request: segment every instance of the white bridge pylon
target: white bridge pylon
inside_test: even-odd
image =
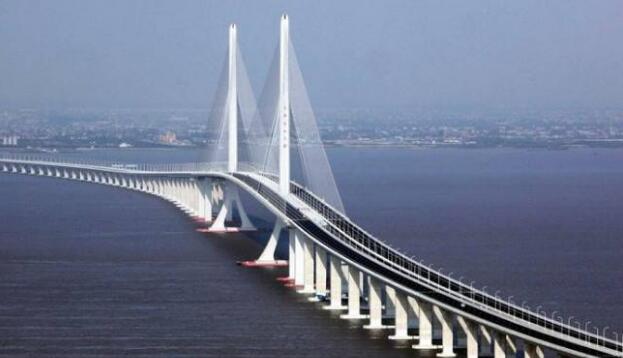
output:
[[[242,114],[239,108],[249,107],[249,103],[240,104],[238,88],[238,83],[249,83],[243,68],[239,68],[238,63],[242,63],[238,57],[237,32],[236,26],[232,24],[229,29],[229,41],[227,63],[227,94],[223,106],[222,118],[224,122],[221,126],[220,141],[227,140],[227,145],[220,144],[227,149],[227,172],[234,173],[239,172],[239,141],[240,133],[244,136],[243,140],[248,142],[253,141],[262,142],[258,148],[244,148],[250,151],[257,151],[261,148],[269,152],[272,139],[267,133],[253,99],[252,110]],[[288,196],[290,183],[289,134],[290,111],[289,107],[288,78],[288,20],[286,14],[281,19],[279,69],[279,98],[277,102],[279,137],[279,148],[278,157],[280,194]],[[210,232],[229,232],[250,231],[257,230],[245,211],[237,186],[227,182],[224,187],[224,199],[218,214],[208,230]],[[276,218],[276,222],[265,247],[257,260],[241,262],[246,266],[287,266],[288,260],[275,260],[275,253],[280,236],[286,225],[281,219]],[[247,153],[250,157],[245,159],[260,172],[264,168],[269,154],[261,155],[259,160],[256,153]],[[240,227],[234,227],[226,225],[233,220],[233,213],[236,208],[240,219]],[[253,119],[260,130],[255,129],[255,133],[249,120],[249,112],[252,112]],[[244,128],[239,128],[239,120],[242,116],[242,123]]]
[[[225,103],[225,115],[227,130],[227,171],[233,173],[238,171],[238,119],[239,115],[238,110],[239,106],[238,91],[238,68],[237,64],[238,60],[237,30],[235,24],[231,24],[229,30],[228,57],[227,95]],[[237,187],[233,185],[227,184],[224,189],[225,195],[224,201],[216,218],[208,231],[213,232],[225,232],[248,231],[256,230],[243,207],[239,192]],[[241,222],[240,227],[230,227],[226,226],[226,222],[232,220],[234,209],[237,209]]]
[[[279,94],[277,103],[278,109],[277,124],[279,140],[278,162],[279,172],[279,193],[286,198],[290,192],[290,113],[289,90],[289,59],[288,55],[289,45],[289,21],[287,15],[284,14],[281,19],[280,28],[279,55]],[[283,266],[288,265],[288,261],[275,259],[275,253],[281,233],[287,225],[277,218],[272,232],[264,249],[257,260],[248,264],[263,266]],[[288,260],[293,261],[292,256]]]
[[[267,122],[272,123],[278,137],[278,175],[279,193],[284,197],[288,197],[290,190],[290,117],[289,86],[289,59],[288,55],[289,45],[289,18],[284,14],[281,18],[280,26],[279,57],[278,97],[274,111],[276,118],[268,118]],[[274,227],[262,252],[257,260],[241,262],[246,266],[288,266],[288,261],[275,259],[275,252],[283,229],[288,225],[277,216]],[[264,127],[263,132],[264,146],[267,152],[262,163],[256,163],[257,166],[261,167],[260,171],[269,171],[266,167],[271,165],[271,145],[275,140],[274,135],[268,136],[269,130]],[[258,109],[256,117],[257,122],[261,120]],[[238,149],[230,145],[230,152]],[[230,144],[235,136],[230,133]],[[230,160],[236,155],[229,155]],[[293,257],[288,258],[293,264]],[[271,81],[270,74],[267,81]],[[235,120],[230,116],[230,121]],[[230,163],[230,168],[235,165]],[[292,279],[294,275],[289,275]]]
[[[214,154],[215,162],[224,162],[226,155],[227,173],[251,172],[264,178],[266,185],[274,186],[281,199],[290,199],[291,184],[295,181],[340,212],[345,212],[314,116],[289,33],[289,18],[284,13],[280,20],[279,44],[258,105],[252,94],[245,68],[238,51],[236,27],[232,25],[229,30],[229,47],[227,71],[227,86],[220,85],[213,108],[217,115],[211,120],[221,126],[218,145]],[[243,207],[237,186],[229,184],[224,189],[225,199],[213,224],[208,230],[212,232],[228,232],[256,230]],[[285,266],[289,262],[275,259],[275,254],[282,231],[292,229],[288,223],[277,217],[272,232],[264,249],[257,260],[242,262],[248,266]],[[226,226],[236,208],[240,218],[240,227]],[[300,257],[290,249],[291,266],[293,257]],[[294,268],[288,277],[294,281]],[[294,236],[288,235],[291,242]],[[278,209],[285,211],[285,206]]]

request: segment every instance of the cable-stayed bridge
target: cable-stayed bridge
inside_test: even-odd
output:
[[[623,356],[623,336],[555,315],[514,303],[512,299],[493,295],[423,264],[368,233],[346,215],[318,130],[289,35],[289,19],[284,15],[281,20],[279,45],[261,97],[255,102],[237,43],[236,26],[230,26],[228,55],[213,104],[209,123],[217,137],[205,161],[194,163],[144,164],[125,164],[90,161],[67,161],[53,156],[43,157],[7,155],[0,156],[0,172],[77,180],[139,191],[171,201],[202,224],[202,231],[223,233],[255,229],[240,200],[240,191],[244,191],[272,212],[275,217],[274,229],[263,251],[256,260],[243,262],[245,266],[288,266],[288,276],[281,280],[313,301],[323,301],[325,309],[345,311],[341,318],[365,321],[365,329],[387,330],[390,339],[413,341],[413,349],[434,351],[442,358],[456,355],[458,336],[465,337],[467,357],[493,354],[495,358],[522,353],[524,357],[543,357],[547,351],[571,357]],[[289,253],[288,260],[276,260],[275,253],[280,234],[287,231]],[[417,331],[410,327],[410,321],[417,321]],[[440,330],[441,340],[434,335]]]

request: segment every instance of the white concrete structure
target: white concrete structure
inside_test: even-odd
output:
[[[382,321],[382,285],[379,280],[373,277],[368,276],[368,283],[369,291],[368,289],[369,298],[368,296],[369,314],[370,320],[368,325],[365,325],[364,328],[369,329],[381,329],[385,328]]]
[[[237,81],[237,32],[235,24],[231,24],[229,32],[228,77],[227,111],[228,125],[228,170],[231,174],[238,170],[238,128],[238,104]]]
[[[203,223],[212,221],[212,209],[220,205],[218,214],[211,227],[212,231],[240,230],[253,227],[240,201],[241,190],[276,216],[275,227],[257,263],[272,262],[281,231],[288,230],[289,241],[288,277],[300,293],[320,298],[327,294],[326,279],[328,261],[330,302],[322,308],[348,311],[340,317],[347,319],[370,318],[366,328],[383,330],[383,290],[387,292],[386,306],[393,305],[395,323],[392,336],[396,339],[414,339],[413,349],[434,350],[440,357],[452,357],[455,353],[455,331],[465,332],[468,358],[475,357],[491,344],[495,358],[518,352],[516,342],[523,341],[524,355],[529,358],[544,356],[544,348],[562,355],[577,357],[623,357],[623,336],[613,339],[574,326],[491,295],[430,268],[402,253],[367,232],[341,212],[336,210],[305,188],[299,188],[290,180],[289,139],[290,123],[288,71],[289,27],[288,18],[284,15],[281,19],[280,39],[279,133],[279,177],[277,181],[262,172],[242,169],[233,158],[237,158],[237,139],[236,90],[236,27],[230,27],[229,80],[228,101],[230,132],[228,149],[230,154],[227,169],[207,163],[126,166],[96,163],[68,163],[63,161],[28,157],[0,156],[0,171],[4,173],[53,177],[59,179],[97,183],[154,195],[171,202],[189,215]],[[366,279],[368,283],[369,316],[361,313],[361,297]],[[226,225],[236,208],[241,220],[241,228],[231,228]],[[417,318],[417,337],[409,334],[410,317]],[[433,344],[433,327],[441,330],[441,347]],[[342,300],[345,292],[348,305],[343,307]],[[343,282],[348,289],[343,292]],[[297,190],[289,190],[292,184]]]
[[[336,310],[344,310],[348,308],[342,304],[342,288],[343,276],[341,260],[335,255],[330,255],[330,275],[329,279],[330,285],[330,305],[324,307],[325,309]],[[298,257],[295,258],[298,260]]]
[[[279,148],[279,190],[282,195],[287,195],[290,191],[290,106],[289,83],[289,22],[288,17],[285,13],[281,19],[280,30],[279,53],[279,98],[278,102]]]
[[[227,110],[228,140],[228,159],[227,164],[228,172],[233,173],[238,170],[238,102],[237,79],[237,30],[235,24],[231,24],[229,30],[228,55],[228,82],[226,106]],[[237,186],[227,185],[225,191],[225,199],[217,216],[210,230],[214,232],[243,231],[251,231],[256,229],[249,218],[243,206]],[[226,222],[232,220],[234,209],[237,209],[241,222],[240,226],[235,228],[228,227]],[[262,258],[266,261],[270,257],[275,253],[264,252]]]

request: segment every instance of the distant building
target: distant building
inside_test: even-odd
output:
[[[171,131],[167,131],[167,132],[159,137],[161,143],[168,144],[176,144],[177,142],[177,138],[175,133]]]
[[[15,136],[6,136],[2,137],[2,145],[5,146],[16,146],[18,145],[19,137]]]

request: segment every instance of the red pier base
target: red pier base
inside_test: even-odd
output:
[[[249,261],[238,261],[237,264],[246,267],[284,267],[288,266],[288,261],[286,260],[279,260],[263,262],[259,261],[251,260],[247,260]]]
[[[290,282],[294,282],[294,278],[286,277],[277,277],[276,280],[280,282],[288,283]]]
[[[227,233],[246,232],[257,231],[257,229],[253,228],[246,228],[230,227],[226,227],[223,229],[215,229],[208,227],[207,228],[203,227],[205,228],[200,228],[196,229],[197,232],[206,233]]]

